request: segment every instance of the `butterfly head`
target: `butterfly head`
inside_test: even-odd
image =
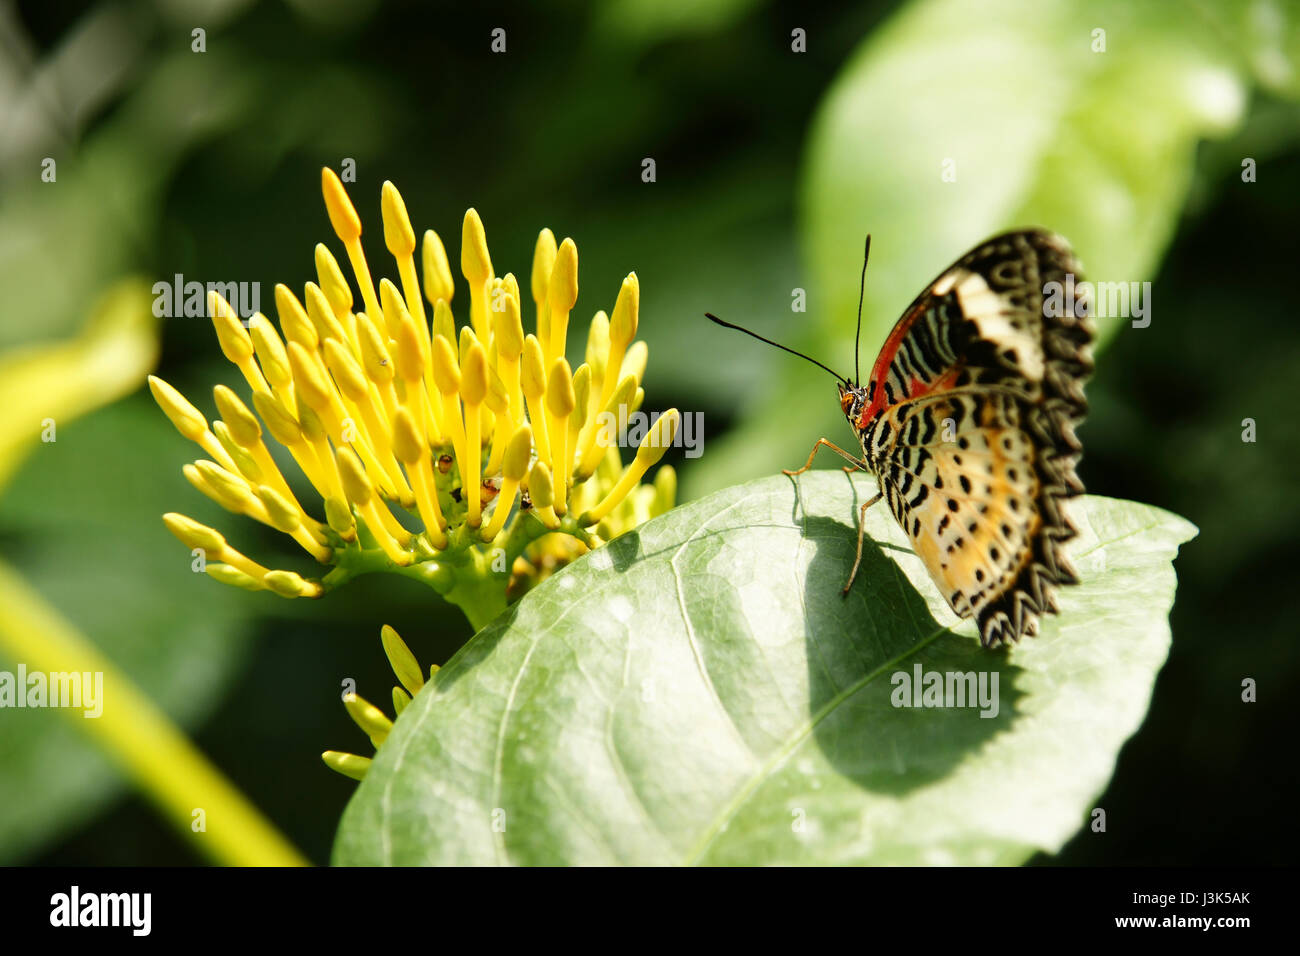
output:
[[[854,428],[868,400],[867,389],[850,382],[845,382],[838,385],[842,412]]]

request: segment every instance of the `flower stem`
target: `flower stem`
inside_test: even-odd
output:
[[[0,562],[0,648],[33,671],[103,673],[106,698],[100,718],[86,718],[78,709],[60,708],[78,728],[96,740],[178,829],[193,840],[198,849],[217,863],[238,866],[306,866],[306,861],[120,670],[119,670],[4,562]],[[203,832],[193,832],[193,810],[202,809],[209,827]]]

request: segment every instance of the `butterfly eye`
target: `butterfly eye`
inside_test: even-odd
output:
[[[850,414],[850,409],[853,403],[854,397],[852,392],[845,391],[841,395],[841,405],[842,411],[846,416]]]

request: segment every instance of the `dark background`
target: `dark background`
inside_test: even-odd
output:
[[[576,238],[585,289],[608,309],[623,274],[635,268],[644,290],[643,333],[651,345],[646,406],[702,410],[711,436],[725,432],[771,365],[758,348],[729,350],[723,370],[703,310],[743,316],[788,308],[790,287],[802,285],[795,184],[812,113],[848,53],[897,5],[800,3],[796,10],[755,3],[721,26],[641,33],[577,4],[520,5],[509,11],[369,3],[321,22],[278,2],[242,6],[207,24],[210,74],[189,93],[238,103],[217,129],[182,148],[164,141],[172,122],[159,114],[150,142],[128,114],[129,94],[157,62],[188,54],[190,18],[170,19],[144,3],[119,5],[138,40],[120,89],[67,134],[66,149],[120,123],[138,154],[135,175],[157,178],[160,198],[154,218],[119,236],[140,275],[257,279],[267,308],[273,283],[310,279],[312,245],[331,237],[319,194],[319,167],[355,157],[359,181],[349,189],[367,227],[367,249],[381,255],[378,188],[388,178],[401,188],[417,231],[438,228],[456,267],[462,211],[473,204],[486,223],[496,269],[526,275],[538,227]],[[1090,492],[1156,504],[1190,518],[1201,532],[1179,555],[1173,645],[1144,725],[1124,749],[1106,794],[1107,834],[1081,833],[1046,864],[1209,864],[1290,862],[1297,851],[1289,694],[1299,688],[1294,628],[1284,602],[1296,588],[1296,374],[1300,367],[1295,287],[1300,153],[1292,142],[1263,162],[1252,186],[1202,149],[1196,188],[1154,285],[1155,321],[1142,335],[1120,336],[1098,358],[1082,473]],[[321,602],[282,602],[209,588],[211,601],[247,602],[248,655],[216,706],[194,732],[199,746],[312,860],[324,863],[352,783],[324,769],[318,752],[366,746],[337,701],[343,675],[385,708],[391,678],[378,643],[377,606],[427,663],[445,660],[470,633],[460,616],[410,581],[370,577]],[[140,797],[126,794],[23,860],[43,864],[202,863]],[[160,374],[193,397],[239,376],[221,361],[208,323],[182,320],[166,324]],[[39,51],[55,49],[97,4],[23,3],[15,14]],[[146,467],[175,473],[169,496],[155,510],[188,510],[196,496],[178,473],[184,460],[169,437]],[[279,537],[242,521],[240,543],[257,556],[288,552]],[[816,38],[803,58],[760,55],[787,45],[792,21]],[[144,397],[127,400],[131,415],[165,435],[168,425]],[[639,180],[641,157],[655,156],[660,180],[651,188]],[[489,53],[488,33],[508,26],[508,56]],[[1259,682],[1259,703],[1242,704],[1239,683],[1248,676]],[[1240,441],[1245,417],[1257,421],[1257,443]]]

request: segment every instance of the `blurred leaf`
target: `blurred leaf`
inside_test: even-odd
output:
[[[146,395],[138,395],[72,423],[59,422],[56,442],[40,445],[0,500],[0,538],[5,556],[43,597],[61,611],[178,723],[192,726],[214,706],[225,683],[236,673],[246,646],[243,608],[205,575],[190,573],[190,554],[165,531],[159,518],[167,502],[190,490],[175,468],[159,464],[182,461],[188,448]],[[5,732],[0,738],[0,861],[12,863],[28,857],[44,843],[83,822],[122,789],[121,776],[63,715],[49,709],[4,711]],[[214,508],[186,508],[199,519],[215,520]],[[0,657],[0,669],[12,671],[18,662]]]
[[[1259,86],[1276,95],[1293,99],[1300,98],[1300,4],[1293,0],[1254,0],[1248,3],[1221,1],[1195,3],[1196,13],[1209,21],[1221,41],[1232,45],[1235,53],[1249,68]]]
[[[155,362],[158,350],[157,322],[152,313],[152,299],[148,286],[138,280],[126,280],[109,289],[96,304],[86,329],[79,337],[53,345],[42,344],[0,353],[0,405],[7,413],[0,430],[0,490],[6,484],[13,471],[37,444],[47,419],[57,427],[136,388]]]
[[[752,11],[761,0],[615,0],[602,6],[599,22],[602,33],[633,39],[643,44],[685,36],[713,33],[727,28]]]
[[[1119,749],[1142,721],[1171,639],[1167,619],[1175,588],[1172,557],[1196,529],[1172,514],[1134,503],[1091,497],[1074,510],[1082,533],[1071,549],[1083,581],[1061,593],[1062,615],[1045,620],[1041,635],[1004,654],[980,649],[971,623],[954,618],[885,509],[872,510],[862,569],[848,601],[839,592],[854,555],[856,504],[874,489],[869,482],[821,471],[798,481],[776,477],[725,490],[646,524],[556,575],[469,643],[406,709],[347,809],[334,851],[339,864],[1013,863],[1040,849],[1055,851],[1081,825],[1112,772]],[[932,671],[984,672],[999,679],[998,713],[985,720],[976,709],[902,709],[892,706],[893,674]]]
[[[1150,281],[1173,234],[1192,179],[1198,140],[1232,133],[1242,116],[1254,72],[1239,53],[1261,35],[1231,32],[1209,14],[1214,5],[1188,4],[1175,16],[1163,5],[1002,0],[978,6],[951,0],[918,0],[866,39],[830,89],[814,123],[802,189],[805,246],[813,276],[808,322],[783,336],[849,375],[863,238],[870,231],[875,238],[863,312],[861,365],[865,371],[901,311],[942,269],[977,242],[1008,227],[1041,225],[1063,234],[1075,245],[1090,281]],[[792,359],[769,397],[697,467],[684,476],[690,495],[800,460],[820,434],[845,435],[832,381]],[[1098,319],[1100,344],[1130,324],[1123,318]],[[1094,52],[1095,30],[1104,30],[1105,52]],[[941,178],[950,159],[956,181]],[[1153,322],[1173,320],[1157,310]]]

